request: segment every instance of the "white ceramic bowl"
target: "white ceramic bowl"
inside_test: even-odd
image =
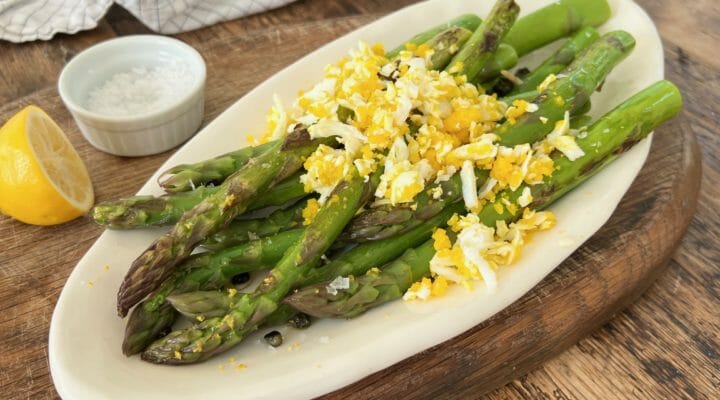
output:
[[[73,58],[64,68],[59,77],[58,88],[61,98],[73,116],[83,135],[94,147],[109,153],[122,156],[141,156],[159,153],[174,147],[191,137],[200,126],[204,112],[204,91],[206,70],[203,58],[194,48],[176,39],[155,35],[135,35],[109,40],[88,48]],[[174,63],[182,63],[187,66],[194,80],[184,95],[180,96],[167,106],[141,114],[128,116],[110,116],[91,111],[85,105],[91,90],[99,86],[118,73],[128,71],[135,67],[156,68]]]

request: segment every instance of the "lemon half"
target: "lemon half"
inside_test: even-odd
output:
[[[84,214],[92,207],[94,199],[93,189],[88,172],[80,157],[60,127],[42,109],[31,105],[14,115],[0,130],[0,212],[26,223],[37,225],[51,225],[66,222]]]

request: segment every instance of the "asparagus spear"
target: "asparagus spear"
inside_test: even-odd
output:
[[[609,19],[611,15],[611,10],[607,0],[561,0],[546,7],[540,9],[520,19],[513,27],[505,39],[505,43],[514,47],[520,57],[559,39],[567,36],[586,26],[593,27],[599,26]]]
[[[587,154],[574,162],[556,153],[553,157],[556,171],[541,184],[530,187],[534,200],[528,207],[535,209],[542,209],[575,187],[610,162],[642,140],[655,128],[676,115],[682,107],[682,96],[677,88],[670,81],[660,81],[645,89],[619,105],[592,125],[588,130],[587,135],[576,139],[578,146]],[[508,217],[509,213],[506,209],[501,214],[494,210],[483,209],[479,216],[483,223],[493,223],[498,219]],[[516,192],[506,191],[497,195],[498,203],[503,197],[515,202],[524,189],[524,184]]]
[[[448,64],[451,59],[464,45],[472,35],[472,31],[461,27],[451,27],[435,35],[424,44],[436,50],[431,56],[430,61],[431,66],[437,69],[442,68]]]
[[[512,27],[503,41],[516,50],[519,57],[575,32],[582,27],[590,26],[594,27],[602,24],[610,18],[611,11],[607,0],[560,0],[560,1],[540,9],[518,20]],[[398,55],[404,49],[407,42],[419,45],[429,40],[438,33],[452,26],[459,26],[474,32],[479,27],[482,21],[477,15],[466,14],[421,33],[387,53],[387,58],[392,58]]]
[[[142,195],[103,202],[95,206],[91,212],[92,219],[99,225],[112,229],[133,229],[167,225],[177,222],[182,214],[196,205],[204,198],[218,191],[217,187],[201,186],[192,191],[160,196]]]
[[[287,178],[275,184],[268,190],[264,193],[258,193],[251,203],[248,207],[247,211],[257,210],[271,206],[281,206],[291,201],[297,200],[306,196],[307,194],[304,189],[304,186],[300,180],[300,176],[305,172],[301,170],[291,175]],[[311,147],[316,148],[315,143]]]
[[[189,329],[174,332],[150,345],[141,356],[144,360],[156,363],[180,364],[191,363],[204,360],[235,345],[242,340],[244,336],[256,329],[261,322],[277,308],[279,302],[306,272],[316,265],[322,255],[332,244],[347,223],[368,198],[379,181],[381,169],[377,170],[366,183],[363,178],[353,167],[350,174],[336,186],[328,200],[320,209],[317,215],[304,231],[301,237],[285,254],[254,293],[241,296],[234,302],[231,311],[222,318],[211,318]]]
[[[324,266],[312,269],[297,283],[296,288],[307,286],[330,280],[337,276],[358,275],[365,273],[370,268],[382,265],[400,256],[407,248],[416,246],[427,240],[436,227],[443,226],[452,215],[464,211],[464,207],[460,202],[450,205],[439,213],[408,232],[385,240],[365,243],[356,246],[334,259]],[[173,295],[172,306],[182,313],[192,318],[203,316],[225,314],[233,304],[227,292],[204,290],[193,292],[182,292]],[[279,310],[272,314],[278,313],[289,315],[282,305]],[[281,318],[272,318],[279,321]]]
[[[445,23],[436,26],[428,30],[418,34],[399,46],[386,53],[386,57],[390,59],[397,57],[401,51],[406,50],[405,43],[411,43],[417,45],[424,44],[442,32],[454,27],[458,27],[463,28],[472,32],[475,31],[482,21],[477,15],[471,14],[464,14]]]
[[[430,194],[432,190],[427,190],[418,194],[415,199],[415,209],[408,207],[396,207],[384,206],[369,210],[356,216],[348,227],[342,238],[347,241],[356,242],[375,241],[389,238],[410,229],[428,219],[435,216],[449,204],[453,204],[462,198],[462,184],[459,174],[455,174],[448,180],[432,186],[442,188],[443,197],[435,200]],[[478,182],[483,182],[488,178],[489,174],[487,170],[477,170],[476,175]]]
[[[600,36],[594,28],[588,27],[582,29],[578,32],[539,66],[528,75],[523,78],[523,83],[515,87],[510,95],[520,94],[521,93],[534,90],[551,74],[557,74],[564,70],[577,56],[580,52],[589,47]]]
[[[221,317],[227,314],[233,308],[233,297],[226,295],[222,292],[218,291],[197,291],[170,295],[167,299],[168,304],[181,314],[190,319],[194,320],[206,318]],[[189,313],[185,310],[193,310]]]
[[[473,34],[473,32],[460,27],[454,27],[440,33],[432,39],[425,43],[432,48],[439,49],[443,49],[443,51],[436,51],[431,57],[431,65],[436,69],[442,69],[451,64],[451,60],[456,53],[466,44]],[[511,68],[517,64],[518,58],[517,54],[511,46],[501,43],[496,50],[475,77],[475,81],[481,82],[498,76],[502,70]]]
[[[164,304],[165,300],[171,293],[174,297],[173,304],[185,314],[193,317],[215,315],[218,311],[199,307],[204,303],[194,302],[192,307],[186,304],[181,294],[190,292],[215,290],[227,286],[234,275],[272,264],[280,258],[300,235],[300,230],[291,230],[274,236],[254,241],[224,251],[195,256],[182,265],[180,269],[172,274],[151,297],[133,310],[126,328],[125,340],[123,347],[125,354],[130,355],[140,352],[163,332],[171,326],[175,319],[174,309]],[[462,204],[452,206],[415,228],[403,234],[384,241],[361,244],[344,253],[323,267],[313,269],[303,277],[297,287],[324,281],[340,275],[361,274],[370,267],[384,264],[400,255],[405,249],[419,244],[429,238],[434,228],[443,224],[455,213],[463,210]],[[285,319],[282,315],[289,316],[293,314],[285,309],[274,312],[268,324],[274,324]],[[229,293],[223,293],[217,292],[203,292],[205,296],[227,297]],[[231,304],[225,299],[216,299],[217,304]]]
[[[135,260],[122,283],[118,293],[118,314],[123,317],[130,308],[155,289],[163,280],[169,276],[178,264],[188,257],[195,247],[206,237],[218,231],[224,227],[238,215],[245,211],[252,201],[256,193],[265,191],[277,175],[294,173],[302,167],[303,160],[316,149],[305,129],[298,129],[285,139],[283,143],[278,143],[262,154],[252,159],[223,183],[217,192],[207,197],[191,210],[185,213],[171,231],[160,237],[139,257]]]
[[[266,237],[249,241],[245,243],[216,252],[203,253],[190,261],[189,265],[183,266],[183,270],[189,267],[192,271],[191,280],[197,281],[203,278],[203,288],[218,288],[226,286],[232,277],[246,272],[250,272],[275,265],[289,248],[294,243],[302,236],[304,229],[300,228],[290,230]],[[183,282],[178,287],[184,291],[190,291]],[[200,270],[205,269],[205,276]]]
[[[573,129],[580,129],[583,127],[587,127],[593,121],[592,117],[586,114],[584,114],[577,117],[571,118],[570,123],[570,128]]]
[[[473,81],[481,70],[488,65],[500,43],[510,29],[517,18],[520,10],[514,0],[497,0],[486,20],[483,21],[460,52],[454,56],[446,69],[458,75],[465,75],[469,81]]]
[[[583,114],[589,106],[589,97],[617,64],[627,57],[634,47],[634,40],[630,34],[622,31],[616,31],[605,35],[594,43],[568,67],[565,73],[534,99],[539,110],[522,116],[514,123],[507,121],[497,129],[501,145],[512,146],[523,143],[530,143],[540,140],[553,129],[554,124],[541,122],[540,117],[544,117],[551,121],[561,120],[566,111]],[[382,207],[361,214],[353,220],[344,238],[354,241],[379,240],[391,236],[409,228],[444,208],[445,204],[454,202],[462,198],[460,177],[457,173],[450,180],[438,184],[442,189],[443,196],[439,199],[433,199],[430,190],[418,194],[413,209],[397,207],[392,208]],[[487,171],[480,170],[475,173],[481,183],[487,178]]]
[[[498,128],[497,132],[501,137],[502,142],[507,145],[513,145],[537,141],[552,130],[552,124],[544,124],[541,119],[546,118],[550,121],[557,121],[563,118],[564,113],[568,110],[574,113],[588,101],[591,95],[600,85],[613,68],[620,62],[626,58],[635,46],[635,41],[631,34],[624,31],[614,31],[604,35],[594,43],[571,64],[557,80],[549,84],[534,102],[539,104],[538,112],[528,113],[518,118],[516,123],[507,121]]]
[[[247,242],[256,237],[261,238],[291,229],[301,227],[304,219],[302,215],[302,210],[306,207],[307,201],[302,201],[286,209],[277,210],[264,218],[241,220],[235,220],[226,228],[208,237],[200,243],[202,246],[210,250],[221,250]]]
[[[281,259],[286,250],[300,238],[303,229],[294,229],[264,238],[250,241],[241,245],[221,251],[196,255],[187,260],[147,299],[134,308],[130,315],[125,332],[125,338],[122,346],[124,354],[131,355],[141,352],[171,326],[175,320],[176,314],[172,307],[165,303],[167,296],[188,292],[219,289],[229,286],[235,276],[271,266]]]
[[[344,289],[329,290],[329,282],[308,286],[292,294],[285,299],[284,303],[300,311],[317,318],[353,318],[378,305],[401,298],[414,282],[430,274],[429,266],[430,262],[435,253],[432,240],[428,240],[418,247],[409,249],[400,257],[386,266],[381,271],[372,270],[360,276],[348,275],[349,287]]]
[[[184,212],[188,211],[198,204],[205,198],[217,192],[220,187],[211,187],[201,186],[191,191],[174,193],[161,196],[135,196],[101,203],[94,207],[91,213],[93,220],[100,225],[112,229],[134,229],[168,225],[176,223]],[[300,173],[297,173],[274,186],[265,193],[256,198],[248,208],[248,212],[270,206],[279,206],[305,196],[304,186],[299,179]]]
[[[248,147],[207,160],[191,164],[182,164],[169,169],[161,174],[158,180],[159,186],[169,193],[175,193],[193,190],[197,187],[212,184],[219,185],[227,177],[244,165],[252,158],[266,151],[276,144],[276,140],[259,146]]]
[[[516,94],[505,96],[500,99],[507,104],[512,104],[513,101],[518,100],[524,100],[530,102],[538,98],[541,93],[534,89],[532,90]]]
[[[540,209],[545,208],[600,170],[649,134],[652,130],[677,114],[682,106],[682,96],[673,84],[667,81],[660,81],[631,97],[599,120],[588,131],[587,136],[576,140],[587,156],[572,161],[556,153],[554,162],[560,168],[542,183],[530,188],[537,196],[531,207]],[[361,277],[349,276],[349,288],[332,293],[328,290],[327,282],[306,287],[288,296],[284,302],[301,311],[319,318],[334,317],[351,318],[383,303],[401,298],[413,283],[430,274],[429,263],[435,253],[431,240],[416,248],[408,250],[404,255],[378,272],[369,272]],[[511,221],[514,217],[507,213],[497,213],[493,204],[487,204],[479,214],[481,221],[492,227],[498,220]],[[510,191],[504,195],[512,196]]]
[[[514,67],[518,61],[518,56],[516,51],[510,46],[502,42],[498,47],[493,56],[488,62],[480,71],[472,81],[482,83],[493,79],[500,75],[503,70],[508,70]]]

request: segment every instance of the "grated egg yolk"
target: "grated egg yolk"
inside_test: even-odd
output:
[[[307,201],[306,207],[302,210],[303,224],[305,226],[309,225],[315,218],[320,208],[320,205],[317,199],[311,199]]]
[[[445,230],[441,228],[437,228],[434,232],[432,236],[434,249],[437,251],[446,250],[451,248],[451,242]]]
[[[536,104],[528,102],[524,100],[519,99],[512,102],[512,106],[507,109],[505,115],[507,119],[511,124],[515,124],[518,118],[527,113],[531,113],[537,111],[538,107]]]
[[[412,285],[403,298],[407,300],[426,300],[432,297],[442,296],[451,283],[459,284],[471,291],[474,287],[473,282],[483,281],[489,290],[493,290],[496,284],[496,268],[513,264],[519,257],[521,248],[533,233],[550,229],[555,225],[555,217],[550,211],[536,212],[525,208],[519,221],[509,224],[499,221],[494,229],[481,224],[478,216],[471,213],[464,216],[454,215],[448,222],[449,226],[458,233],[456,242],[452,243],[445,230],[437,229],[433,234],[434,246],[436,253],[430,264],[432,279],[426,277]]]

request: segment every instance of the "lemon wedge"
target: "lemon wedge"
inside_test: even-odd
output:
[[[31,105],[14,115],[0,130],[0,212],[23,222],[36,225],[53,225],[69,221],[86,213],[93,206],[94,196],[92,185],[86,168],[80,157],[60,127],[42,109]]]

